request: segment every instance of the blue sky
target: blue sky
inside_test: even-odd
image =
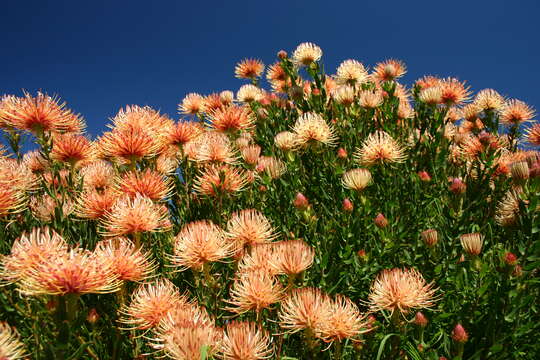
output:
[[[300,43],[307,41],[317,43],[324,51],[323,60],[328,71],[333,73],[341,61],[352,57],[370,66],[389,57],[404,60],[410,70],[403,81],[409,84],[422,75],[454,76],[467,81],[473,89],[494,88],[503,94],[520,99],[540,110],[540,39],[540,5],[538,1],[412,1],[224,1],[61,1],[13,0],[3,2],[0,14],[0,31],[2,38],[0,93],[21,95],[21,89],[32,91],[41,90],[61,96],[71,108],[85,117],[89,132],[94,136],[102,132],[108,120],[121,107],[129,104],[150,105],[178,119],[177,104],[189,92],[208,93],[228,89],[236,91],[243,82],[234,78],[234,65],[245,57],[256,57],[268,64],[274,61],[276,52],[282,48],[290,52]]]

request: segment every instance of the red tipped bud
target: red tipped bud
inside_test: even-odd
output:
[[[265,192],[267,190],[266,186],[262,185],[259,186],[259,191],[261,192]]]
[[[295,198],[293,202],[294,207],[301,210],[307,209],[309,206],[309,202],[307,198],[301,193],[297,193]]]
[[[506,252],[504,256],[504,261],[506,265],[512,266],[516,265],[517,261],[517,256],[514,254],[510,252]]]
[[[512,274],[514,277],[518,277],[522,276],[523,272],[522,267],[519,265],[515,265],[514,269],[513,270]]]
[[[56,301],[55,299],[50,299],[46,304],[46,308],[47,310],[52,312],[55,311],[58,305],[57,299]]]
[[[468,338],[468,334],[465,329],[462,325],[458,323],[454,328],[452,332],[452,339],[456,342],[460,343],[464,343],[467,342]]]
[[[416,325],[420,327],[426,327],[429,321],[428,320],[422,312],[417,312],[415,316],[414,322],[415,324]]]
[[[421,181],[427,182],[431,181],[432,178],[431,177],[426,171],[420,171],[419,170],[418,175]]]
[[[345,159],[349,156],[348,155],[347,151],[343,148],[339,148],[337,152],[337,157],[341,159]]]
[[[380,228],[385,228],[387,225],[388,227],[388,221],[382,213],[380,213],[375,217],[374,221],[375,225]]]
[[[354,207],[353,204],[350,199],[346,198],[345,198],[342,203],[342,207],[343,211],[348,212],[352,212]]]
[[[453,178],[449,187],[449,190],[453,193],[457,195],[458,194],[463,194],[466,190],[466,186],[462,181],[461,179],[457,178]]]
[[[277,54],[278,58],[283,59],[287,58],[288,55],[286,51],[282,50],[280,50]]]
[[[315,96],[319,96],[321,93],[319,89],[317,88],[316,88],[312,90],[312,95]]]
[[[98,321],[100,316],[95,308],[91,308],[88,313],[87,318],[87,320],[90,324],[94,324]]]
[[[422,240],[429,246],[431,247],[437,244],[438,240],[438,234],[437,230],[433,229],[429,229],[422,232],[421,235]]]
[[[360,249],[359,251],[358,249],[357,255],[362,259],[364,259],[367,255],[366,256],[366,251],[364,249]]]

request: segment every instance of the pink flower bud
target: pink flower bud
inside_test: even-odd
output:
[[[96,309],[95,308],[91,308],[88,313],[87,317],[87,321],[91,324],[95,324],[99,319],[100,317]]]
[[[428,320],[422,312],[417,312],[415,316],[414,322],[415,324],[416,325],[420,327],[426,327],[428,323]]]
[[[301,193],[299,193],[301,192],[297,193],[295,198],[293,202],[294,207],[301,210],[307,209],[309,206],[309,202],[307,198]]]
[[[283,59],[287,58],[288,55],[286,51],[282,50],[280,50],[277,54],[278,58]]]
[[[319,96],[320,94],[320,90],[317,88],[316,88],[312,90],[312,95],[315,96]]]
[[[421,235],[422,240],[429,246],[431,247],[437,244],[438,240],[438,234],[437,230],[433,229],[429,229],[422,232]]]
[[[504,256],[504,261],[507,265],[512,266],[516,265],[517,261],[517,256],[514,254],[510,252],[506,252]]]
[[[388,225],[388,221],[382,213],[380,213],[375,217],[374,221],[375,225],[380,228],[384,228]]]
[[[346,159],[348,156],[347,151],[343,148],[339,148],[337,152],[337,157],[341,159]]]
[[[362,257],[362,259],[366,257],[366,251],[364,249],[360,249],[361,250],[358,250],[357,254],[361,259]]]
[[[452,339],[456,342],[460,343],[464,343],[467,342],[468,338],[468,334],[464,328],[459,322],[454,328],[452,332]]]
[[[431,177],[426,171],[420,171],[419,170],[418,175],[421,181],[427,182],[431,181],[432,178]]]
[[[350,199],[346,198],[345,198],[342,203],[342,207],[343,211],[348,212],[352,212],[354,207],[353,204]]]
[[[453,178],[449,187],[449,190],[453,193],[457,195],[459,194],[463,194],[466,190],[466,186],[462,181],[461,179],[457,178]]]
[[[513,270],[512,275],[516,277],[521,277],[523,273],[522,268],[520,265],[515,265],[514,269]]]

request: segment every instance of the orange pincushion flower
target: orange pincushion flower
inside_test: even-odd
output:
[[[441,82],[441,79],[434,76],[432,76],[428,75],[421,78],[416,81],[415,84],[421,89],[425,89],[433,87],[438,87]]]
[[[283,68],[279,62],[276,62],[268,67],[266,78],[270,83],[281,82],[286,80],[287,76]]]
[[[138,195],[132,199],[126,197],[117,201],[109,213],[108,212],[102,220],[103,232],[104,236],[121,236],[129,234],[136,234],[146,232],[152,232],[167,231],[171,225],[168,222],[168,212],[166,208],[160,205],[155,203],[149,198]]]
[[[0,183],[0,217],[6,216],[11,213],[16,213],[22,211],[24,211],[26,203],[26,198],[25,194],[21,190],[14,188],[9,184],[4,183]]]
[[[281,327],[292,333],[307,329],[313,333],[320,332],[323,323],[326,323],[330,317],[330,297],[318,288],[308,288],[293,289],[281,303],[280,310],[278,314],[279,323]]]
[[[281,300],[283,291],[281,284],[277,278],[263,271],[246,271],[238,274],[231,289],[230,293],[231,299],[227,302],[232,305],[226,310],[240,314],[252,310],[259,312],[263,309],[268,308],[273,304]]]
[[[406,67],[404,63],[399,60],[391,59],[379,63],[375,66],[374,71],[374,76],[377,80],[382,81],[390,81],[401,77],[407,72]]]
[[[196,139],[203,131],[201,124],[197,122],[193,121],[178,121],[175,125],[171,127],[168,137],[168,143],[180,147],[191,141]]]
[[[150,258],[148,254],[136,248],[134,244],[129,239],[120,237],[112,239],[100,241],[97,245],[95,250],[96,256],[111,260],[112,266],[112,270],[118,277],[118,279],[125,281],[141,281],[151,277],[157,266]]]
[[[37,197],[33,197],[30,199],[29,206],[33,216],[42,221],[47,222],[52,221],[58,211],[62,217],[67,217],[73,213],[75,209],[75,203],[70,199],[66,199],[62,200],[60,196],[57,193],[56,198],[54,198],[47,194]]]
[[[219,96],[221,101],[224,106],[227,106],[232,104],[234,100],[234,94],[232,91],[228,90],[223,90],[225,91],[220,92]]]
[[[221,357],[225,360],[258,360],[269,359],[273,356],[273,351],[269,334],[261,327],[255,323],[251,322],[245,322],[233,321],[228,323],[225,329],[221,346]]]
[[[514,225],[517,221],[520,213],[520,192],[515,190],[509,190],[506,194],[502,200],[498,204],[496,209],[495,220],[498,224],[505,227]]]
[[[263,172],[268,175],[272,179],[276,179],[282,176],[286,172],[287,168],[285,163],[279,159],[271,156],[262,156],[258,159],[257,170],[259,172]]]
[[[252,126],[255,119],[249,108],[233,105],[221,109],[217,109],[210,114],[210,126],[220,132],[234,132],[248,129]]]
[[[441,86],[437,85],[433,86],[431,86],[423,88],[420,92],[419,95],[419,100],[428,104],[432,105],[441,104],[443,101],[443,94]]]
[[[94,156],[94,148],[89,140],[85,137],[81,135],[71,134],[63,134],[53,137],[53,145],[51,153],[51,158],[60,162],[70,163],[73,165],[80,162],[91,160]]]
[[[119,111],[112,120],[112,125],[108,125],[111,129],[121,131],[133,128],[144,132],[151,136],[158,141],[163,141],[163,137],[167,135],[168,131],[175,124],[172,120],[158,111],[148,106],[141,107],[136,105],[126,106],[125,109],[120,109]]]
[[[161,148],[161,144],[148,133],[136,127],[126,125],[120,129],[115,129],[110,132],[105,132],[98,142],[98,147],[102,154],[107,157],[116,159],[118,161],[125,161],[130,162],[137,161],[146,157],[151,157],[157,154]]]
[[[378,131],[368,136],[368,137],[363,143],[361,148],[356,151],[354,155],[355,159],[362,164],[368,166],[380,163],[398,163],[403,162],[406,158],[404,148],[399,144],[387,133],[383,131]]]
[[[204,98],[200,94],[194,93],[190,93],[185,96],[180,105],[178,105],[178,109],[181,114],[195,115],[202,111],[203,109]]]
[[[247,144],[247,145],[241,148],[241,153],[242,157],[246,163],[247,164],[252,165],[252,166],[257,164],[258,162],[261,151],[261,147],[257,145],[251,145]]]
[[[26,167],[27,168],[34,173],[41,173],[48,169],[49,165],[46,160],[42,155],[39,150],[33,150],[24,154],[23,158],[23,162]]]
[[[118,194],[110,189],[100,192],[94,189],[90,189],[83,192],[78,199],[75,211],[76,216],[84,219],[97,220],[103,217],[110,212],[118,199]]]
[[[85,189],[90,190],[96,190],[100,191],[105,189],[113,185],[116,173],[114,169],[110,163],[102,160],[99,160],[86,165],[79,172],[83,179],[83,185]]]
[[[368,73],[363,64],[355,60],[349,59],[341,63],[337,69],[336,74],[336,80],[338,84],[348,84],[352,85],[361,84],[367,81],[369,77]]]
[[[233,193],[241,191],[245,186],[247,181],[244,172],[237,168],[227,165],[215,166],[217,165],[210,165],[204,169],[196,178],[194,181],[194,190],[200,194],[211,196],[215,196],[219,193]]]
[[[264,71],[264,65],[261,60],[253,59],[245,59],[236,65],[235,70],[235,74],[236,78],[251,79],[259,78]]]
[[[261,89],[254,85],[250,84],[246,84],[246,85],[241,86],[236,95],[238,101],[246,103],[249,103],[255,101],[260,101],[264,98],[264,93]]]
[[[533,145],[540,146],[540,124],[536,123],[527,129],[526,134],[526,138],[529,143]]]
[[[341,85],[333,90],[332,92],[332,96],[336,102],[337,102],[345,106],[349,106],[354,103],[356,95],[356,91],[352,86],[348,85]]]
[[[124,316],[118,321],[126,325],[131,329],[139,329],[144,330],[155,327],[166,317],[169,310],[182,303],[187,303],[187,298],[181,295],[173,283],[166,279],[161,278],[149,283],[141,285],[132,293],[130,304],[121,308],[121,312]]]
[[[184,151],[188,159],[204,162],[221,162],[231,164],[237,162],[237,156],[233,145],[226,134],[216,131],[205,131],[196,139],[186,144]]]
[[[112,263],[112,259],[107,259],[95,256],[96,255],[84,249],[71,249],[68,253],[62,254],[58,253],[48,259],[48,261],[42,262],[23,276],[20,283],[20,292],[27,295],[59,295],[74,294],[97,293],[108,293],[118,291],[121,284],[117,275],[113,272]]]
[[[379,273],[372,285],[369,296],[370,310],[374,312],[387,310],[392,313],[397,310],[406,315],[411,309],[419,309],[432,307],[437,299],[435,293],[437,289],[433,287],[433,283],[427,284],[422,275],[416,269],[405,269],[396,268],[392,269],[386,269]]]
[[[201,271],[204,264],[211,262],[219,261],[232,255],[233,249],[233,243],[227,240],[223,231],[220,227],[211,222],[205,220],[188,223],[175,238],[174,247],[174,255],[170,257],[174,265],[180,268],[180,272],[189,268],[194,270]]]
[[[227,235],[232,242],[236,244],[236,250],[238,251],[242,250],[245,246],[251,246],[255,244],[270,242],[275,239],[278,235],[268,219],[259,211],[255,209],[246,209],[233,213],[231,218],[227,223],[226,231]]]
[[[27,354],[24,348],[24,344],[20,339],[18,333],[14,330],[8,324],[4,322],[0,322],[0,359],[5,360],[14,360],[18,359],[27,358]]]
[[[70,110],[66,108],[65,103],[59,103],[59,98],[54,98],[40,92],[33,98],[29,93],[25,93],[24,97],[20,98],[9,96],[3,98],[0,108],[0,118],[9,126],[19,129],[39,134],[44,131],[57,132],[79,132],[83,130],[84,126],[81,118]]]
[[[379,91],[375,91],[365,90],[360,92],[360,105],[365,108],[372,109],[376,108],[383,104],[383,100],[384,100],[381,92]]]
[[[535,112],[532,107],[521,101],[512,99],[505,103],[500,112],[500,119],[501,123],[508,125],[517,125],[531,121],[535,117]]]
[[[276,274],[294,275],[299,274],[309,268],[313,263],[315,253],[313,248],[303,241],[304,240],[295,240],[281,241],[272,244],[274,249],[274,256],[270,263]]]
[[[276,258],[274,243],[258,243],[253,245],[252,245],[249,251],[238,251],[236,254],[236,258],[241,257],[238,263],[238,271],[244,273],[250,271],[263,271],[272,275],[278,275],[271,263]]]
[[[448,78],[440,81],[440,86],[442,93],[442,102],[449,105],[458,105],[469,99],[470,95],[470,87],[466,86],[464,82],[460,82],[460,81],[454,78]]]
[[[336,341],[340,342],[345,339],[350,339],[354,342],[360,342],[359,335],[370,331],[371,329],[365,315],[361,314],[357,306],[348,298],[339,294],[327,304],[329,315],[324,318],[318,325],[318,329],[317,336],[327,342],[331,342]]]
[[[277,134],[274,138],[275,145],[280,149],[286,151],[295,149],[298,145],[298,142],[296,134],[292,132],[288,131],[282,131]]]
[[[7,185],[13,189],[13,190],[28,191],[34,190],[36,186],[37,178],[32,172],[25,162],[18,162],[17,160],[9,158],[0,158],[0,185]]]
[[[47,228],[34,228],[31,232],[23,234],[15,240],[12,246],[10,255],[2,257],[0,272],[0,279],[10,283],[20,280],[23,276],[43,262],[47,262],[50,259],[67,252],[67,243],[59,234]]]
[[[293,63],[297,66],[307,66],[314,62],[316,62],[320,60],[322,56],[322,52],[321,48],[316,45],[312,43],[307,42],[305,43],[301,43],[295,50],[292,55],[292,59]]]
[[[467,234],[460,235],[460,241],[463,248],[467,253],[471,255],[476,256],[480,254],[482,249],[484,236],[479,233],[471,233]]]
[[[499,110],[503,107],[505,99],[496,91],[492,89],[484,89],[477,93],[476,98],[475,96],[474,103],[482,110]]]
[[[334,145],[337,140],[334,128],[328,124],[320,114],[309,112],[299,117],[295,123],[292,129],[296,136],[298,145],[307,145],[312,142],[319,142],[326,145]]]
[[[344,173],[342,179],[342,183],[344,187],[352,190],[361,191],[371,184],[372,178],[371,172],[367,169],[353,169]]]
[[[147,168],[145,171],[132,171],[124,173],[121,178],[118,179],[115,188],[119,195],[125,195],[132,199],[136,197],[138,194],[155,201],[160,201],[168,198],[172,191],[172,180],[160,173]]]

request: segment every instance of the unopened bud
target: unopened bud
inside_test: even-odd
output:
[[[354,207],[353,204],[350,199],[346,198],[345,198],[342,203],[342,207],[343,211],[348,212],[352,212]]]
[[[380,213],[375,217],[374,221],[375,225],[380,228],[385,228],[387,225],[388,227],[388,221],[382,213]]]
[[[421,181],[427,182],[431,181],[432,178],[431,177],[426,171],[420,171],[419,170],[418,175]]]
[[[87,318],[87,320],[90,324],[94,324],[98,321],[100,316],[95,308],[91,308],[88,313]]]
[[[510,265],[508,266],[513,266],[517,264],[517,256],[514,254],[510,252],[506,252],[504,256],[504,260],[505,264]]]
[[[459,194],[463,194],[466,190],[466,186],[462,181],[461,179],[457,178],[453,178],[449,187],[449,190],[453,193],[457,195]]]
[[[422,240],[429,246],[431,247],[437,244],[438,240],[438,234],[437,230],[433,229],[429,229],[422,232],[421,235]]]
[[[312,90],[312,95],[315,96],[319,96],[321,93],[319,89],[317,88],[316,88]]]
[[[516,277],[521,277],[523,273],[522,267],[518,264],[517,266],[516,264],[512,273],[513,276]]]
[[[283,59],[287,58],[288,55],[286,51],[282,50],[280,50],[277,54],[278,58]]]
[[[428,320],[422,312],[417,312],[415,316],[414,322],[415,324],[416,325],[420,327],[426,327],[428,323]]]
[[[337,157],[341,159],[345,159],[349,156],[348,155],[347,151],[343,148],[339,148],[337,152]]]
[[[309,202],[307,198],[301,193],[297,193],[295,198],[293,202],[294,207],[300,210],[303,210],[308,208],[309,206]]]
[[[54,299],[50,299],[46,304],[46,308],[47,310],[52,312],[55,311],[58,305],[58,302]]]
[[[261,192],[265,192],[267,190],[266,186],[262,185],[259,186],[259,191]]]
[[[362,260],[363,259],[368,255],[366,255],[366,251],[363,249],[361,249],[357,251],[358,258],[359,256]]]
[[[458,323],[454,328],[452,332],[452,338],[455,342],[462,343],[466,343],[468,339],[468,335],[466,331],[462,325]]]
[[[528,179],[530,174],[528,173],[530,172],[529,167],[526,161],[520,161],[512,163],[510,169],[512,178],[518,181],[526,180]]]

